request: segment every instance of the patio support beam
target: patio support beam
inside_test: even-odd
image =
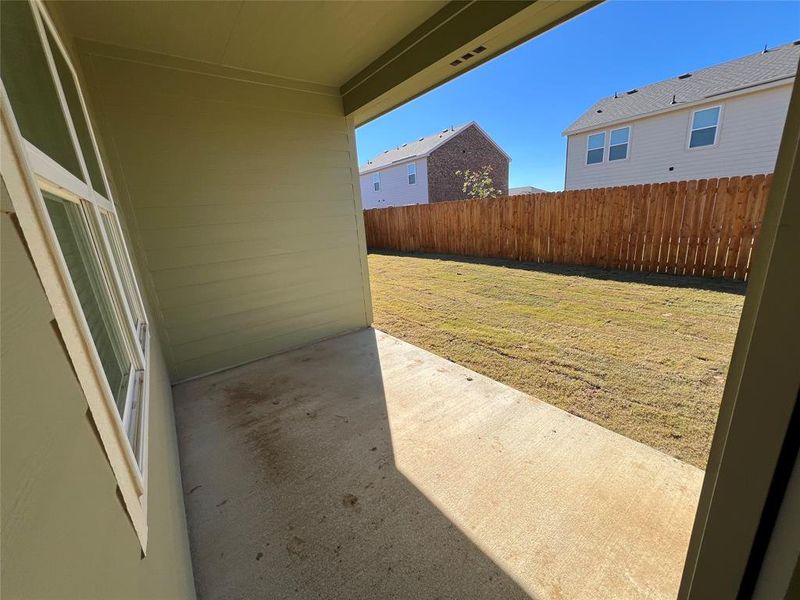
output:
[[[556,2],[549,0],[505,1],[452,1],[346,83],[340,88],[345,114],[353,116],[357,127],[447,81],[526,41],[598,4],[601,0],[568,0]],[[455,65],[450,64],[480,45],[487,49]]]
[[[798,258],[800,254],[800,85],[796,80],[776,165],[773,185],[767,206],[732,357],[678,598],[688,599],[752,597],[770,557],[785,558],[792,554],[784,548],[773,547],[775,528],[779,513],[783,512],[789,476],[797,466],[798,387],[800,383],[800,322],[797,311],[800,304],[800,279],[798,275]],[[782,585],[789,585],[791,566],[780,568]],[[776,575],[772,568],[770,585],[776,585]]]

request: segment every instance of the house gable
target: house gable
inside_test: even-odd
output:
[[[492,178],[494,187],[506,195],[508,191],[509,156],[474,122],[455,135],[433,150],[428,157],[428,202],[436,202],[463,199],[465,195],[463,188],[463,178],[455,173],[460,170],[477,170],[487,166],[492,167]]]

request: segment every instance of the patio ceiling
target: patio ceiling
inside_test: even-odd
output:
[[[125,0],[117,2],[85,2],[70,0],[51,4],[66,30],[75,38],[234,69],[325,86],[342,95],[345,113],[352,116],[356,127],[598,4],[599,0],[556,0],[445,2],[439,1],[409,2],[268,2],[222,1],[194,2]]]
[[[347,81],[447,3],[442,1],[418,2],[249,2],[241,1],[177,2],[173,1],[147,2],[133,0],[118,2],[90,2],[70,1],[59,4],[67,26],[76,37],[135,49],[337,87]]]

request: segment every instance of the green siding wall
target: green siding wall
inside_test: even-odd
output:
[[[345,118],[337,90],[325,92],[301,83],[245,80],[249,75],[238,72],[207,73],[204,66],[185,62],[180,69],[170,67],[167,58],[145,53],[119,58],[113,48],[84,43],[79,55],[118,191],[131,215],[128,225],[139,248],[140,264],[152,290],[150,297],[159,318],[173,381],[222,369],[370,324],[371,316],[365,269],[365,246],[358,233],[362,227],[353,127]]]
[[[2,331],[0,393],[0,464],[2,496],[2,565],[0,595],[3,599],[40,598],[112,599],[117,598],[193,598],[194,590],[182,495],[171,391],[157,341],[152,344],[148,520],[149,524],[148,556],[142,559],[139,542],[118,495],[114,476],[92,423],[85,399],[58,334],[51,309],[11,214],[13,209],[4,188],[0,226],[2,295],[0,299]]]

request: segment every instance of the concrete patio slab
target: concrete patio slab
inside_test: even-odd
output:
[[[176,386],[175,398],[187,514],[197,588],[200,598],[535,598],[540,599],[675,598],[703,476],[700,470],[371,328]]]

